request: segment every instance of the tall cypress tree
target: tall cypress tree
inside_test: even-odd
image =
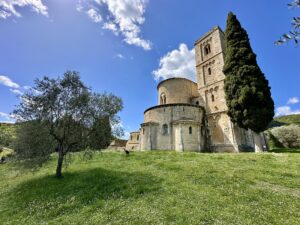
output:
[[[262,132],[272,120],[274,115],[274,103],[272,99],[269,84],[257,63],[256,56],[252,50],[246,30],[242,28],[240,23],[232,12],[228,13],[227,25],[225,35],[226,50],[225,59],[225,64],[223,70],[225,77],[225,91],[228,110],[228,114],[231,118],[232,122],[236,123],[240,127],[251,130],[257,133]]]

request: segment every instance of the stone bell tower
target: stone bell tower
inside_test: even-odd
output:
[[[215,27],[195,42],[195,54],[197,77],[198,90],[202,99],[202,105],[205,107],[209,133],[210,145],[211,150],[218,152],[228,151],[237,152],[244,150],[253,149],[253,138],[251,132],[240,128],[234,125],[227,114],[227,108],[224,89],[224,82],[225,76],[223,73],[223,69],[225,56],[224,33],[219,27]]]

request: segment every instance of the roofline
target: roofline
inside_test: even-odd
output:
[[[139,133],[141,132],[139,131],[132,131],[134,132],[130,132],[130,134]]]
[[[224,31],[218,26],[213,27],[210,31],[209,31],[202,36],[198,39],[195,41],[194,45],[195,45],[197,44],[208,36],[215,31],[218,30],[223,34],[224,34]]]
[[[172,104],[166,104],[154,106],[149,108],[144,111],[144,114],[149,111],[154,109],[167,107],[180,106],[185,106],[197,108],[204,110],[205,110],[203,106],[197,105],[186,103],[174,103]]]
[[[179,80],[180,79],[188,81],[193,83],[197,85],[197,83],[189,79],[182,77],[172,77],[174,78],[170,78],[163,80],[159,83],[158,82],[157,89],[158,91],[159,86],[163,83],[167,81],[178,79]]]

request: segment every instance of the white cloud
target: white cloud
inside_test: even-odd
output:
[[[3,122],[13,123],[15,120],[14,121],[14,116],[3,112],[0,112],[0,118],[4,119],[4,122],[2,119],[2,123]]]
[[[120,53],[116,55],[116,58],[122,59],[126,58]]]
[[[16,16],[14,17],[19,17],[23,16],[16,10],[16,8],[21,7],[29,7],[34,11],[45,16],[48,16],[47,8],[42,2],[42,0],[0,0],[0,19],[5,19],[9,17]]]
[[[103,24],[102,28],[105,29],[112,31],[117,37],[119,34],[118,28],[117,27],[114,23],[110,22],[107,22]]]
[[[159,68],[156,70],[152,72],[155,80],[159,80],[160,78],[165,79],[167,79],[173,77],[183,77],[191,80],[195,80],[196,76],[195,59],[195,54],[194,49],[189,50],[186,44],[182,43],[181,45],[180,43],[179,49],[171,50],[173,51],[169,52],[161,58],[159,64]]]
[[[283,106],[279,107],[276,109],[275,116],[281,116],[295,114],[300,114],[300,109],[294,110],[290,109],[292,108],[288,106]]]
[[[127,44],[136,46],[141,47],[145,50],[151,50],[151,42],[140,37],[141,30],[140,27],[145,21],[144,15],[146,7],[148,0],[79,0],[77,7],[77,11],[90,11],[91,9],[95,9],[99,12],[107,11],[108,13],[103,24],[102,28],[105,29],[111,30],[115,35],[122,34],[124,40]],[[103,14],[101,18],[104,18]]]
[[[8,87],[14,88],[18,88],[20,87],[19,84],[16,83],[12,81],[9,77],[2,75],[0,75],[0,84],[2,84]]]
[[[8,89],[13,93],[19,95],[23,95],[23,92],[17,89]]]
[[[90,9],[86,12],[93,22],[98,23],[100,23],[102,21],[102,17],[101,16],[97,11],[96,9],[92,8]]]
[[[299,101],[298,97],[293,97],[289,99],[287,103],[288,104],[295,104],[299,103]]]

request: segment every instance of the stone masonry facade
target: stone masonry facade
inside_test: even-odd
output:
[[[224,82],[225,76],[222,71],[223,69],[225,56],[224,33],[219,27],[215,27],[195,42],[195,55],[197,78],[197,83],[184,78],[170,78],[159,83],[157,87],[158,95],[158,105],[147,109],[144,113],[144,120],[139,131],[133,132],[126,146],[127,150],[161,150],[194,151],[231,152],[250,151],[254,151],[254,140],[252,132],[238,127],[232,123],[227,113],[227,108],[224,89]]]

